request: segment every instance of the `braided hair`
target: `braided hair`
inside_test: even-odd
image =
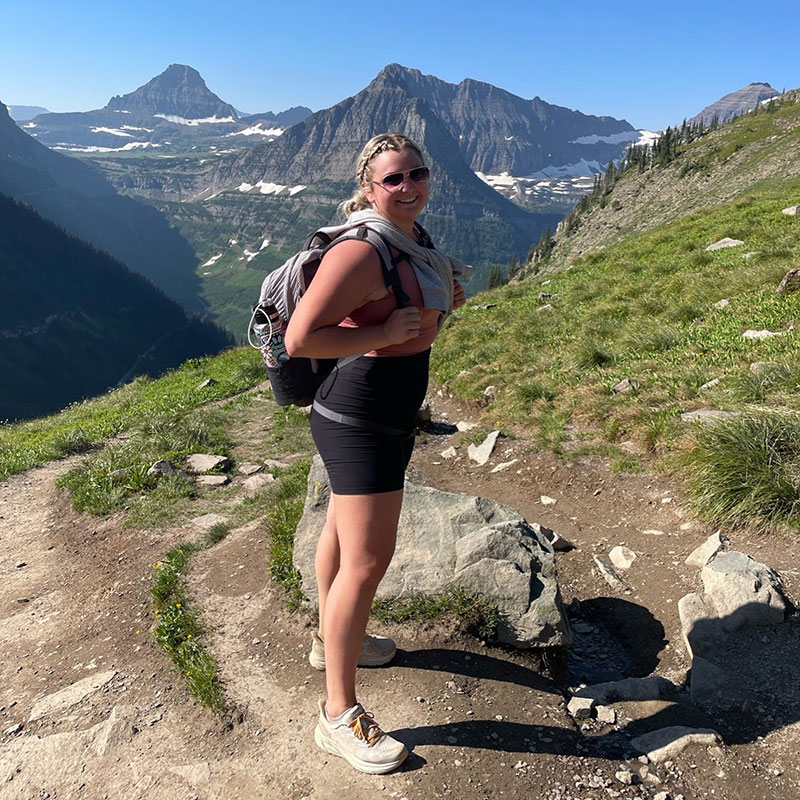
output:
[[[369,140],[362,150],[356,163],[356,180],[358,187],[353,196],[342,204],[341,209],[347,217],[353,212],[370,208],[371,204],[367,198],[363,190],[364,185],[369,183],[370,174],[369,165],[374,158],[381,153],[388,150],[401,151],[407,149],[412,150],[417,153],[424,165],[424,158],[420,147],[412,140],[401,133],[394,132],[376,135]]]

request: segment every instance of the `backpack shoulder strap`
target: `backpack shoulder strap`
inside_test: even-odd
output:
[[[377,252],[381,266],[386,286],[394,295],[399,307],[405,307],[411,300],[402,287],[397,265],[408,257],[400,251],[397,257],[393,255],[389,245],[382,235],[364,226],[359,226],[343,233],[326,246],[324,252],[326,253],[335,245],[345,240],[356,239],[369,243]]]

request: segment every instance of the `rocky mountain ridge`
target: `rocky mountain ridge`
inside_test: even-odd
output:
[[[715,120],[721,124],[754,109],[764,102],[780,95],[769,83],[755,82],[745,87],[725,95],[718,100],[706,107],[688,121],[691,125],[701,121],[705,125],[709,125]]]

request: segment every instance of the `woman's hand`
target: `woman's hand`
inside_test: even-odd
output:
[[[454,279],[454,300],[453,305],[454,309],[460,308],[461,306],[465,305],[466,301],[465,293],[464,289],[458,280]]]
[[[389,344],[400,344],[419,336],[421,323],[421,310],[416,307],[396,308],[383,324],[384,333],[388,340]]]

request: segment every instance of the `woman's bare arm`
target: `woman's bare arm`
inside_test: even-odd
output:
[[[314,278],[291,318],[286,334],[286,347],[290,356],[333,358],[367,352],[407,341],[419,334],[421,315],[420,308],[410,307],[395,310],[383,324],[358,328],[339,327],[339,323],[353,311],[372,299],[379,299],[386,292],[379,258],[371,244],[357,241],[347,241],[337,245],[324,257]]]

